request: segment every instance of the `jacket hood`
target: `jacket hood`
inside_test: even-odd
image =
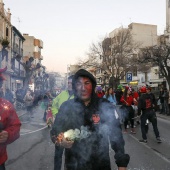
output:
[[[76,90],[75,86],[76,82],[79,77],[86,77],[90,79],[92,83],[93,87],[93,92],[95,88],[97,83],[96,84],[96,80],[94,76],[89,72],[83,69],[79,69],[81,70],[78,70],[75,74],[73,78],[72,85],[72,87],[75,94]]]

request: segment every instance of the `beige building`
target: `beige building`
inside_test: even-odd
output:
[[[139,43],[140,43],[140,47],[144,47],[149,46],[157,45],[157,37],[158,39],[157,32],[157,25],[144,24],[140,23],[132,23],[128,25],[128,28],[123,28],[125,29],[129,29],[131,33],[133,41]],[[112,38],[114,38],[120,29],[123,29],[121,28],[117,28],[115,29],[111,32],[109,33],[109,37]]]
[[[25,61],[26,62],[31,60],[31,68],[33,68],[33,69],[37,67],[38,66],[42,66],[41,64],[41,60],[43,60],[43,56],[41,55],[41,51],[43,48],[43,41],[39,39],[37,39],[33,36],[31,36],[28,34],[23,34],[23,36],[25,39],[24,43],[23,44],[23,57]],[[39,77],[37,76],[41,75],[44,70],[43,68],[38,68],[40,69],[36,69],[33,74],[34,76],[35,77]],[[34,84],[34,79],[32,75],[32,78],[29,83],[30,85]],[[34,88],[36,88],[35,86]]]
[[[0,0],[0,68],[3,68],[7,66],[7,71],[5,73],[6,81],[4,81],[3,86],[3,88],[4,92],[6,88],[10,88],[10,80],[11,74],[14,72],[11,69],[11,36],[11,27],[12,29],[11,20],[11,15],[9,7],[7,11],[5,10],[3,0]]]
[[[23,36],[25,39],[23,46],[24,52],[23,50],[23,55],[26,61],[31,57],[35,58],[34,59],[33,64],[36,65],[37,63],[41,63],[41,60],[43,60],[43,56],[41,55],[41,51],[43,48],[43,41],[39,39],[37,39],[33,36],[29,36],[29,34],[23,34]]]
[[[166,32],[169,33],[170,33],[170,0],[166,0]]]
[[[133,41],[135,42],[139,42],[140,43],[140,47],[144,47],[157,45],[157,37],[158,39],[157,32],[157,25],[146,24],[138,23],[132,23],[128,25],[128,29],[130,29]]]
[[[133,40],[134,44],[138,44],[140,46],[137,48],[141,48],[144,47],[157,45],[157,38],[158,40],[157,31],[157,25],[146,24],[140,23],[132,23],[128,25],[128,28],[124,28],[126,31],[127,29],[129,30],[132,37],[132,42]],[[158,74],[154,74],[152,73],[153,69],[150,69],[147,74],[149,75],[146,75],[146,73],[141,73],[133,74],[133,81],[143,82],[147,82],[152,76],[152,79],[158,79]],[[110,34],[109,32],[109,37],[112,39],[117,36],[118,31],[123,28],[115,28]],[[136,55],[138,50],[136,50],[136,52],[134,51]],[[126,82],[126,80],[121,80],[123,81],[121,82]],[[126,79],[126,77],[124,78]],[[112,42],[113,44],[113,41]],[[112,47],[112,44],[111,45]]]

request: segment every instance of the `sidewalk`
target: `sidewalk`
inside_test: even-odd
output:
[[[161,114],[158,113],[160,112],[156,112],[156,116],[166,120],[169,120],[170,122],[170,116],[165,115]]]

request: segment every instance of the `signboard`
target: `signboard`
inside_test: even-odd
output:
[[[126,81],[128,82],[132,81],[132,73],[126,73]]]

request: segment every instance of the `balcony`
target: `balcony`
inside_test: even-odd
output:
[[[15,67],[13,70],[14,71],[14,75],[20,77],[25,77],[25,71]]]
[[[40,52],[34,52],[34,58],[36,59],[40,59],[40,56],[41,58]]]
[[[38,39],[34,39],[34,46],[38,46],[39,48],[43,48],[43,42],[42,41]]]
[[[43,60],[43,56],[41,54],[39,59],[42,60]]]
[[[20,51],[19,52],[19,48],[18,44],[15,43],[13,47],[13,52],[17,53],[18,55]]]

